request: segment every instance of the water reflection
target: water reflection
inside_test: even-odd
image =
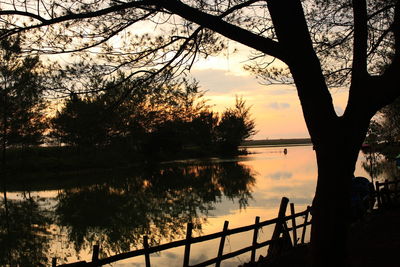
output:
[[[371,178],[373,183],[377,179],[381,181],[387,180],[391,181],[396,180],[399,174],[397,167],[396,169],[396,164],[395,160],[391,157],[380,152],[374,151],[364,151],[365,158],[361,163],[364,170],[368,173]]]
[[[48,266],[47,253],[49,249],[49,233],[47,230],[52,220],[49,214],[40,207],[40,199],[31,198],[29,194],[23,194],[22,199],[16,200],[7,199],[6,193],[4,195],[0,211],[0,266]]]
[[[54,255],[53,251],[49,252],[58,238],[49,232],[50,224],[54,223],[63,233],[63,242],[67,242],[66,248],[58,251],[56,256],[63,262],[68,261],[69,254],[75,254],[80,258],[88,258],[84,254],[89,254],[93,244],[100,244],[102,257],[142,247],[142,237],[147,234],[151,245],[184,238],[186,223],[192,222],[198,234],[202,232],[202,225],[206,222],[210,211],[225,197],[237,202],[240,208],[245,208],[252,197],[252,192],[255,181],[253,170],[237,162],[228,162],[210,163],[171,164],[157,165],[115,172],[109,179],[103,179],[99,182],[59,190],[53,206],[45,208],[32,198],[26,197],[8,202],[8,216],[3,204],[1,212],[1,246],[8,249],[1,250],[0,265],[41,266],[48,262],[49,255]],[[95,180],[95,177],[86,177],[87,180]],[[31,260],[30,264],[25,262]]]

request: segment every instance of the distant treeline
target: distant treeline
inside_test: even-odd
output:
[[[38,56],[21,58],[18,40],[10,40],[0,42],[0,81],[2,85],[0,89],[0,142],[3,152],[7,150],[15,155],[28,149],[39,148],[43,145],[54,147],[64,147],[67,154],[85,151],[105,151],[109,154],[113,151],[119,151],[130,157],[174,158],[182,157],[186,154],[207,155],[214,154],[238,154],[238,148],[243,141],[255,133],[255,124],[251,118],[249,109],[242,98],[237,97],[234,108],[226,108],[221,114],[212,111],[196,81],[185,78],[178,78],[167,72],[162,73],[155,77],[151,76],[138,79],[131,79],[122,72],[115,73],[111,76],[103,76],[104,70],[93,68],[71,68],[68,75],[64,72],[53,73],[49,67],[42,64]],[[51,154],[55,150],[43,150]],[[69,85],[68,90],[64,88],[64,83]],[[13,158],[21,158],[20,154]],[[59,99],[56,103],[53,98]],[[55,109],[58,111],[48,112]]]
[[[220,114],[211,111],[201,98],[202,94],[198,90],[197,83],[190,83],[186,81],[140,86],[134,84],[127,88],[117,88],[120,81],[116,80],[107,85],[108,89],[104,93],[89,97],[82,97],[73,93],[64,105],[50,121],[48,139],[55,144],[64,144],[77,147],[111,147],[124,150],[128,149],[136,152],[153,156],[159,155],[164,156],[176,155],[185,150],[200,150],[213,153],[236,154],[242,141],[254,134],[254,122],[250,117],[249,109],[243,99],[237,97],[234,108],[228,108]]]
[[[255,140],[246,140],[240,145],[245,146],[271,146],[290,145],[311,145],[312,143],[310,138],[294,138],[292,139],[275,139]]]

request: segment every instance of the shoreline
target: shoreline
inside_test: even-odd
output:
[[[293,138],[291,139],[281,139],[251,140],[246,140],[239,146],[244,148],[249,147],[268,146],[272,147],[283,146],[297,146],[308,145],[312,145],[311,139],[309,138]]]

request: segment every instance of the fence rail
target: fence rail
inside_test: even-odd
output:
[[[268,246],[268,256],[272,256],[277,254],[284,249],[304,243],[307,225],[311,225],[311,220],[309,220],[311,207],[310,209],[309,205],[305,211],[295,213],[294,203],[290,203],[290,215],[286,216],[285,215],[289,198],[283,197],[281,201],[278,217],[260,222],[260,217],[256,217],[254,224],[240,227],[232,229],[228,229],[229,222],[225,221],[223,231],[198,237],[192,237],[193,224],[187,223],[186,239],[156,246],[150,247],[148,243],[148,237],[144,235],[143,242],[143,249],[128,252],[115,255],[101,259],[98,258],[100,246],[96,245],[93,248],[92,262],[87,262],[83,261],[68,264],[58,265],[67,267],[76,266],[100,266],[121,260],[139,256],[145,256],[145,261],[146,267],[151,267],[150,254],[160,252],[168,249],[185,246],[183,263],[182,267],[200,267],[214,264],[219,267],[222,261],[251,251],[250,261],[255,262],[256,250]],[[190,249],[192,244],[211,240],[220,238],[219,248],[216,257],[194,265],[190,265]],[[226,237],[248,231],[253,231],[253,236],[251,245],[229,253],[225,254],[223,252]],[[260,243],[257,242],[260,227],[276,224],[271,239]],[[300,224],[296,224],[296,218],[304,215],[304,221]],[[297,238],[297,229],[302,229],[301,234],[301,238]],[[58,266],[54,257],[51,263],[53,267]],[[289,220],[291,223],[291,228],[286,224]]]

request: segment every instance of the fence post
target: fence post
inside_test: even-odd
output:
[[[271,238],[272,241],[274,241],[278,240],[281,233],[282,233],[283,227],[283,221],[281,220],[280,219],[284,218],[289,200],[288,198],[284,197],[282,197],[278,214],[278,219],[279,219],[275,226],[273,234]],[[271,255],[275,254],[276,251],[279,250],[279,245],[274,242],[269,246],[267,255]]]
[[[228,229],[229,221],[225,221],[224,223],[223,230],[220,242],[217,258],[216,267],[220,267],[221,262],[221,258],[223,254],[223,251],[226,237],[226,233]]]
[[[52,267],[56,267],[57,265],[57,259],[58,258],[54,257],[52,259]]]
[[[145,263],[146,267],[150,267],[151,266],[150,263],[150,258],[148,248],[149,250],[148,237],[149,236],[144,236],[143,239],[143,245],[145,250],[144,254],[145,252]]]
[[[254,231],[252,244],[251,257],[251,262],[255,262],[256,251],[256,247],[255,246],[257,245],[258,231],[259,230],[258,227],[260,221],[260,217],[258,215],[255,219],[255,227]]]
[[[190,251],[191,241],[193,225],[192,223],[188,223],[187,225],[186,240],[184,255],[183,267],[188,267],[189,265],[190,255]]]
[[[294,203],[290,203],[290,207],[292,218],[292,223],[293,239],[293,246],[296,246],[297,244],[297,234],[296,221],[294,216],[292,216],[296,213],[295,212]]]
[[[92,258],[92,262],[95,263],[97,262],[99,258],[99,245],[97,244],[95,245],[93,245],[93,251]],[[94,264],[94,266],[96,266],[98,265]]]
[[[307,206],[307,211],[305,216],[303,229],[302,231],[301,244],[304,244],[304,241],[306,232],[308,217],[309,214],[311,209],[310,206]]]

